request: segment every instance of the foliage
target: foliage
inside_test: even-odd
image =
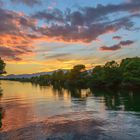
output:
[[[0,57],[0,74],[1,74],[5,73],[4,69],[5,71],[5,65],[6,65],[2,59]]]
[[[92,75],[93,79],[92,77],[92,82],[93,84],[98,86],[101,85],[111,86],[111,85],[115,86],[113,85],[118,85],[121,81],[121,76],[122,78],[121,73],[119,68],[119,64],[116,63],[118,62],[112,61],[111,62],[107,62],[104,66],[96,66],[93,70]]]
[[[58,70],[49,75],[44,75],[37,77],[33,77],[29,79],[20,79],[20,81],[30,81],[30,82],[42,85],[51,85],[59,87],[63,86],[64,87],[76,87],[80,88],[97,87],[106,87],[125,87],[123,86],[130,87],[140,87],[140,59],[139,57],[136,57],[132,58],[128,58],[124,59],[118,64],[117,62],[113,61],[108,62],[101,66],[101,65],[94,67],[93,70],[86,70],[85,65],[82,65],[82,64],[74,66],[71,70],[66,71],[60,70]]]
[[[122,72],[123,76],[123,83],[128,84],[135,85],[133,84],[137,85],[135,84],[140,84],[140,58],[138,57],[134,57],[136,58],[129,58],[122,60],[121,65],[120,63],[120,68]]]

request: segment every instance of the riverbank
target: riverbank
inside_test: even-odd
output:
[[[30,82],[44,86],[47,85],[60,86],[66,88],[72,87],[79,88],[105,88],[126,88],[131,89],[140,88],[140,59],[139,57],[136,57],[132,58],[128,58],[124,59],[118,64],[117,62],[113,61],[107,62],[103,65],[99,65],[94,67],[93,69],[87,70],[85,65],[82,64],[76,65],[71,69],[66,71],[67,70],[57,70],[51,73],[52,74],[47,74],[28,78],[23,77],[17,78],[5,78],[3,77],[2,79],[25,82]]]

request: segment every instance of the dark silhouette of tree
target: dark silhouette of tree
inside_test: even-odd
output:
[[[2,59],[0,57],[0,75],[5,73],[5,65],[6,65]],[[0,129],[2,127],[2,123],[3,113],[3,109],[0,105]],[[2,89],[0,87],[0,101],[1,99],[2,93]]]
[[[123,59],[120,65],[120,68],[122,72],[123,78],[123,83],[131,85],[138,84],[136,85],[140,85],[140,58],[138,57],[134,57],[136,58],[129,58]]]
[[[100,87],[104,88],[115,87],[115,88],[120,87],[126,87],[139,88],[140,86],[140,59],[139,57],[136,57],[132,58],[127,58],[122,60],[120,64],[114,61],[111,61],[104,64],[106,65],[100,65],[93,68],[92,72],[86,69],[85,65],[80,64],[75,66],[70,70],[66,71],[62,70],[58,70],[49,75],[44,75],[37,77],[33,77],[30,79],[11,79],[14,80],[27,81],[31,81],[31,82],[43,85],[49,85],[51,84],[55,86],[59,86],[60,85],[64,87],[76,87],[81,88],[96,87],[100,88]]]
[[[104,65],[103,70],[104,68],[103,73],[103,79],[106,85],[118,85],[121,81],[121,77],[122,79],[121,73],[119,68],[119,64],[117,62],[113,61],[109,62],[108,62]]]
[[[2,59],[0,57],[0,75],[5,73],[5,67],[6,65]]]

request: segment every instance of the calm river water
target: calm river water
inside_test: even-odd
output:
[[[30,83],[25,83],[10,81],[0,81],[0,111],[1,117],[0,140],[22,140],[26,139],[31,140],[95,140],[140,140],[140,91],[100,91],[87,89],[85,90],[73,89],[69,90],[63,89],[57,89],[50,86],[45,86],[33,85]]]

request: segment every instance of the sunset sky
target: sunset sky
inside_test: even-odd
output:
[[[88,69],[96,65],[103,64],[107,61],[114,60],[119,61],[124,58],[129,57],[140,56],[140,0],[0,0],[0,56],[7,63],[6,70],[8,74],[15,74],[32,73],[56,70],[57,69],[68,69],[77,64],[85,64]]]

